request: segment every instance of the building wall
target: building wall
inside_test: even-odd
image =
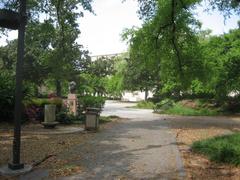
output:
[[[134,102],[141,101],[145,100],[145,92],[137,91],[131,92],[127,91],[122,94],[122,99],[120,100],[125,101],[129,101]],[[148,98],[149,98],[153,97],[153,93],[149,91],[148,94]]]

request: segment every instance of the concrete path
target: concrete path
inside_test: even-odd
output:
[[[112,101],[108,101],[103,111],[102,115],[106,116],[111,115],[116,115],[128,119],[113,126],[113,127],[96,134],[96,137],[91,142],[87,142],[75,147],[66,153],[78,153],[81,157],[81,161],[77,160],[73,162],[85,168],[82,173],[71,177],[59,178],[68,180],[75,179],[184,179],[185,174],[179,152],[176,143],[175,136],[168,128],[164,121],[164,117],[159,115],[153,114],[151,110],[143,110],[128,108],[125,106],[132,106],[132,103],[121,103]]]

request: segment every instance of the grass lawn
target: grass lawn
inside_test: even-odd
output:
[[[224,163],[236,165],[240,166],[240,133],[234,133],[236,134],[221,136],[212,138],[200,141],[198,141],[193,143],[192,148],[193,152],[199,153],[205,155],[211,160],[220,163]]]

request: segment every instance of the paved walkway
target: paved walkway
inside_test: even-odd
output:
[[[81,161],[77,160],[73,162],[84,167],[84,171],[80,174],[71,177],[59,178],[68,180],[75,179],[184,179],[185,174],[179,152],[176,143],[175,136],[168,128],[164,121],[164,117],[159,115],[153,114],[151,110],[143,110],[128,108],[125,107],[128,106],[135,105],[130,103],[120,103],[112,101],[108,101],[102,114],[103,116],[114,115],[129,119],[113,126],[113,127],[96,134],[96,138],[89,142],[77,146],[66,153],[78,153],[82,157]],[[66,154],[62,154],[63,157],[68,155]]]

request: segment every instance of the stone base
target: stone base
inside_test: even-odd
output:
[[[42,122],[42,126],[43,124],[44,128],[51,129],[55,128],[56,125],[60,123],[57,122]]]
[[[32,166],[28,165],[24,165],[24,168],[22,169],[17,170],[13,170],[8,167],[8,165],[1,167],[0,170],[0,175],[5,176],[16,176],[24,174],[31,171],[32,170]]]

